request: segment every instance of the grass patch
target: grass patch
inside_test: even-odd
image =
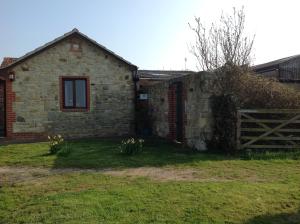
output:
[[[56,173],[20,181],[13,184],[1,184],[1,172],[0,176],[0,217],[0,223],[171,223],[244,223],[248,224],[275,223],[300,223],[300,161],[291,157],[255,158],[249,160],[221,155],[216,155],[205,153],[192,153],[181,147],[162,141],[146,141],[142,152],[134,156],[124,156],[120,154],[118,140],[83,140],[69,142],[70,153],[66,156],[48,154],[48,143],[14,144],[0,147],[0,166],[9,166],[16,167],[20,166],[58,168],[108,168],[121,169],[143,167],[167,168],[169,170],[186,170],[191,169],[197,172],[197,180],[175,181],[161,181],[143,177],[128,178],[127,176],[112,176],[94,172]]]
[[[243,158],[247,160],[265,160],[284,159],[288,159],[299,160],[300,158],[300,151],[299,149],[297,150],[271,150],[273,151],[265,150],[261,150],[257,151],[253,150],[246,150],[242,153],[241,154],[241,158]]]
[[[246,183],[238,180],[231,182],[218,183],[184,182],[154,182],[144,178],[132,179],[112,177],[94,173],[56,175],[42,179],[38,182],[30,182],[18,184],[13,187],[5,187],[0,190],[0,223],[38,223],[250,223],[299,223],[300,219],[299,214],[300,189],[299,184],[267,183]]]

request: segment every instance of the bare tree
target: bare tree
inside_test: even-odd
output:
[[[251,62],[251,52],[254,40],[254,36],[251,38],[245,35],[245,17],[244,8],[239,9],[233,8],[233,15],[221,15],[219,23],[212,23],[209,29],[204,26],[199,17],[195,17],[195,25],[188,24],[193,32],[194,32],[196,39],[195,43],[190,45],[190,51],[196,58],[198,63],[197,68],[206,71],[210,72],[213,76],[212,88],[211,89],[216,95],[236,95],[235,93],[242,84],[241,82],[243,75],[249,71],[249,66]]]
[[[254,35],[251,39],[244,34],[245,22],[245,17],[244,8],[237,10],[233,7],[233,15],[222,15],[218,24],[213,23],[209,29],[206,28],[200,20],[200,17],[196,17],[194,26],[189,23],[190,29],[194,32],[196,39],[195,43],[190,46],[190,51],[196,58],[198,62],[197,68],[207,71],[214,71],[226,65],[241,66],[248,66],[251,61],[251,52],[254,39]]]
[[[249,66],[251,62],[251,54],[254,38],[249,38],[244,34],[245,24],[245,16],[244,9],[237,10],[233,7],[233,15],[222,15],[218,24],[213,23],[208,30],[200,20],[200,18],[195,17],[195,26],[189,25],[195,35],[196,39],[195,43],[190,48],[191,52],[196,58],[198,62],[198,68],[207,71],[211,74],[209,82],[211,85],[210,89],[214,95],[211,102],[212,113],[214,118],[214,127],[212,139],[208,141],[218,149],[226,151],[235,149],[236,113],[236,107],[248,99],[242,99],[240,93],[246,86],[248,80],[246,78],[249,71]]]

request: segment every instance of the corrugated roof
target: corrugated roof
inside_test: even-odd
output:
[[[261,70],[265,68],[267,68],[274,67],[278,65],[286,62],[292,60],[296,59],[300,57],[300,54],[292,56],[291,56],[279,59],[265,63],[253,66],[252,69],[256,71],[257,70]]]
[[[0,68],[1,69],[5,69],[11,67],[15,65],[40,52],[51,46],[64,39],[71,36],[72,35],[77,34],[84,38],[108,53],[113,56],[127,64],[135,69],[137,69],[137,66],[126,60],[112,51],[108,49],[102,45],[98,43],[79,31],[79,30],[75,28],[71,31],[47,43],[42,46],[37,48],[34,50],[27,53],[23,56],[18,58],[10,64]]]
[[[181,77],[190,74],[195,73],[194,71],[182,70],[138,70],[138,75],[140,79],[144,79],[159,80],[168,80],[174,78]]]

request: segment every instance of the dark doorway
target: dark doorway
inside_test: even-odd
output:
[[[184,140],[184,107],[183,90],[183,86],[182,82],[175,82],[170,85],[169,88],[168,99],[169,97],[169,135],[170,139],[175,140],[179,142],[183,142]]]
[[[5,125],[6,121],[5,116],[5,81],[0,80],[0,137],[5,137],[5,128],[6,130]]]
[[[176,94],[176,140],[180,142],[184,141],[183,140],[183,99],[182,95],[183,95],[182,87],[182,83],[180,82],[176,83],[175,82],[176,88],[175,92]]]

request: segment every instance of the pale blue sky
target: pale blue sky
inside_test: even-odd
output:
[[[188,27],[188,22],[192,21],[194,16],[199,16],[208,23],[215,20],[222,11],[230,12],[232,7],[244,5],[246,9],[248,33],[256,33],[255,53],[256,63],[262,62],[295,54],[300,54],[300,47],[299,43],[300,34],[297,28],[300,20],[299,2],[291,0],[282,1],[236,0],[149,0],[121,0],[99,1],[59,0],[44,1],[38,0],[0,0],[0,58],[7,56],[18,57],[71,30],[75,27],[90,37],[143,69],[184,69],[184,58],[188,57],[187,68],[194,69],[196,64],[186,47],[192,40],[191,32]]]

